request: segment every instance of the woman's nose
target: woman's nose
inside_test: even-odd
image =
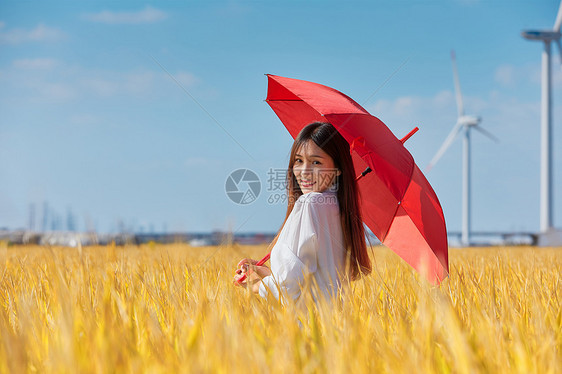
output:
[[[308,164],[303,164],[301,170],[301,174],[308,175],[312,174],[312,170]]]

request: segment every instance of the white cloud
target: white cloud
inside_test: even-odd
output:
[[[212,160],[207,158],[193,156],[195,157],[190,157],[185,160],[184,162],[184,166],[188,168],[208,167],[215,166],[217,164],[216,160]]]
[[[82,114],[84,113],[80,114],[71,115],[69,119],[71,124],[78,126],[83,126],[92,125],[96,124],[100,122],[100,118],[95,115],[91,114]]]
[[[35,28],[31,29],[16,28],[0,32],[0,44],[20,44],[28,42],[55,42],[63,39],[67,36],[60,29],[47,26],[43,24],[38,24]]]
[[[99,96],[106,97],[123,94],[127,95],[140,96],[149,95],[159,91],[163,87],[168,87],[169,83],[169,79],[168,74],[141,69],[136,71],[125,73],[119,73],[106,71],[96,72],[91,72],[88,74],[82,74],[76,78],[76,82],[86,90]],[[183,71],[179,71],[172,76],[185,87],[191,87],[199,81],[193,74]]]
[[[515,69],[512,65],[500,65],[496,70],[494,76],[495,81],[503,85],[508,86],[513,85],[515,81],[516,72]]]
[[[235,17],[245,16],[247,14],[251,11],[251,7],[246,4],[242,4],[242,2],[229,1],[224,4],[218,5],[216,9],[216,13],[220,16]]]
[[[106,97],[111,96],[117,93],[119,89],[120,85],[118,81],[102,78],[84,78],[78,81],[85,89],[89,93],[93,93],[97,95]]]
[[[542,67],[539,58],[536,63],[522,66],[515,66],[507,64],[500,65],[496,70],[494,74],[494,80],[502,86],[512,88],[517,85],[523,84],[540,85],[542,80]],[[551,62],[551,71],[553,88],[562,84],[562,72],[560,58],[554,53]]]
[[[366,109],[374,115],[383,117],[388,116],[395,118],[398,117],[408,121],[418,117],[422,113],[426,114],[422,117],[434,117],[435,115],[444,111],[455,112],[456,104],[454,96],[451,91],[441,91],[430,97],[412,96],[405,96],[397,98],[393,100],[379,100]]]
[[[3,92],[5,98],[11,100],[23,100],[36,103],[44,102],[49,103],[55,102],[60,103],[88,99],[111,99],[121,97],[131,97],[147,99],[165,96],[182,96],[176,89],[171,89],[170,76],[156,68],[152,70],[141,68],[123,72],[109,70],[87,69],[77,66],[67,65],[62,61],[49,58],[24,58],[14,60],[5,69],[0,69],[0,85],[5,88]],[[188,71],[179,70],[170,74],[187,89],[196,86],[201,80]],[[14,93],[9,96],[7,92]]]
[[[90,21],[108,24],[145,24],[159,22],[169,17],[167,13],[158,9],[153,8],[147,5],[143,10],[128,12],[124,12],[104,11],[97,13],[86,14],[84,18]]]
[[[185,87],[187,87],[192,86],[198,82],[198,79],[192,74],[188,72],[182,71],[178,71],[174,76],[175,79],[181,84]]]
[[[42,83],[37,83],[36,86],[37,89],[36,94],[44,98],[48,102],[66,102],[75,96],[76,92],[74,88],[70,84],[55,82],[56,83],[47,82]]]
[[[36,58],[34,59],[22,59],[14,60],[12,64],[16,68],[20,69],[33,70],[48,70],[52,69],[58,65],[58,61],[54,59],[48,58]]]
[[[154,86],[156,78],[156,74],[151,71],[140,71],[131,73],[124,77],[124,85],[127,91],[134,94],[145,94],[150,93]]]
[[[454,99],[451,91],[443,90],[445,91],[438,92],[432,99],[432,103],[437,107],[441,109],[450,106]]]

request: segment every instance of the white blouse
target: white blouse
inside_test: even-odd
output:
[[[341,277],[345,270],[345,250],[338,203],[336,193],[330,190],[323,192],[310,192],[299,197],[284,225],[277,241],[271,252],[271,275],[263,278],[259,288],[259,295],[266,299],[268,292],[279,300],[279,290],[286,297],[296,300],[301,296],[301,287],[306,280],[312,277],[321,292],[328,300],[333,296],[337,295],[341,286]]]

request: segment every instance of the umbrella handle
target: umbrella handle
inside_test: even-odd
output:
[[[270,253],[268,253],[268,254],[254,265],[259,266],[261,266],[265,264],[269,259],[270,257]],[[240,284],[241,283],[247,278],[247,275],[245,274],[240,278],[239,278],[237,282]]]

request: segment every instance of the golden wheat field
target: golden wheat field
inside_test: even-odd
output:
[[[184,244],[71,248],[0,245],[0,372],[7,373],[123,372],[186,373],[276,372],[283,373],[562,373],[562,336],[561,287],[562,249],[510,248],[491,248],[451,249],[450,254],[451,276],[439,287],[431,287],[391,252],[381,247],[374,247],[375,271],[369,276],[350,285],[341,302],[329,307],[306,299],[302,305],[285,305],[262,299],[230,284],[237,261],[243,257],[262,258],[266,246],[230,246],[194,248]]]

